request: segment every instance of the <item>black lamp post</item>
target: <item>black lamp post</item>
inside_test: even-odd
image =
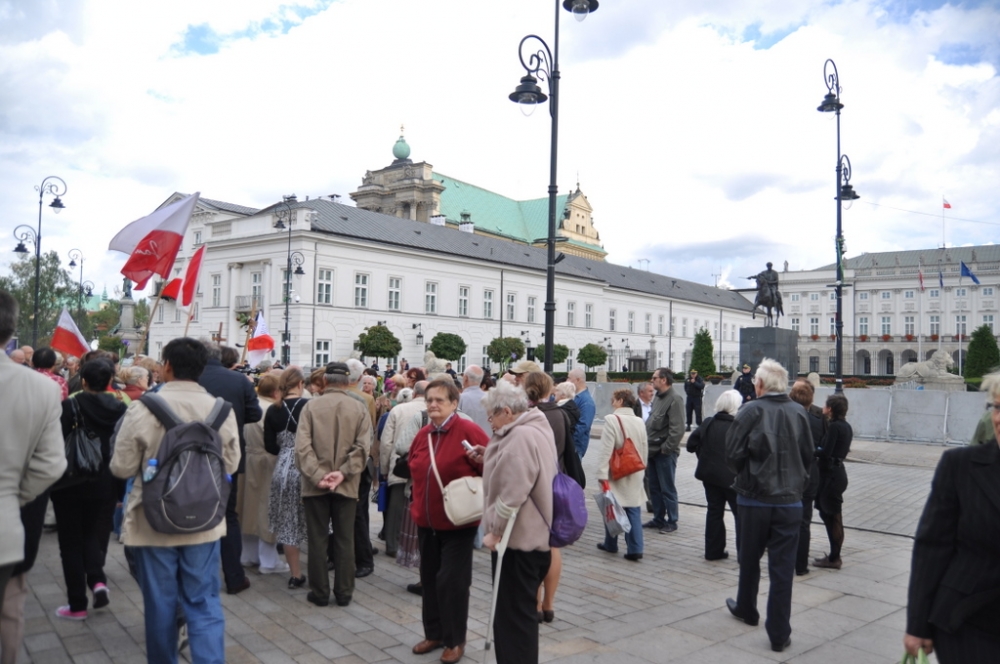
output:
[[[542,38],[532,34],[523,38],[519,45],[519,59],[526,72],[514,92],[509,95],[510,100],[522,105],[522,110],[529,114],[533,111],[535,105],[550,100],[551,131],[548,226],[547,246],[546,299],[544,306],[545,316],[545,338],[544,371],[551,372],[553,368],[553,353],[555,310],[556,221],[559,81],[559,0],[555,1],[555,12],[554,49],[550,50],[549,46]],[[598,0],[563,0],[563,7],[574,14],[578,21],[585,19],[588,14],[597,10],[599,4]],[[532,53],[528,47],[529,57],[525,59],[525,44],[534,41],[539,47]],[[548,98],[537,84],[539,78],[547,83],[549,93]]]
[[[32,347],[36,346],[38,337],[39,298],[40,294],[40,259],[42,210],[44,195],[48,193],[55,198],[49,205],[57,213],[65,208],[60,197],[66,193],[67,187],[64,181],[56,176],[48,176],[35,189],[39,194],[39,209],[37,230],[25,225],[19,225],[14,230],[14,237],[19,241],[14,251],[18,253],[29,253],[24,242],[31,242],[35,250],[35,271],[33,317],[33,328]]]
[[[275,205],[275,213],[277,220],[274,225],[275,229],[282,230],[286,229],[285,220],[287,220],[288,238],[288,243],[284,290],[284,330],[282,340],[282,365],[287,366],[291,363],[290,352],[290,318],[291,284],[293,271],[292,266],[294,261],[295,266],[294,275],[304,275],[305,273],[301,266],[304,262],[304,255],[297,251],[293,252],[291,248],[291,235],[294,213],[290,203],[296,203],[298,198],[294,195],[284,197],[283,201]]]
[[[78,305],[80,316],[82,316],[83,310],[83,295],[84,291],[83,280],[83,267],[84,257],[80,249],[71,249],[68,253],[69,259],[70,257],[69,267],[77,267],[77,261],[79,261],[80,275],[78,285]]]
[[[849,158],[841,152],[840,118],[841,110],[844,106],[840,101],[839,95],[840,91],[838,70],[832,59],[828,59],[824,65],[824,79],[829,90],[817,110],[821,112],[834,112],[836,117],[837,151],[836,182],[836,237],[835,241],[836,259],[836,281],[834,285],[836,294],[836,313],[835,326],[836,332],[835,349],[835,393],[842,394],[843,390],[843,287],[844,283],[843,258],[845,252],[842,225],[842,213],[844,201],[850,202],[859,198],[850,183],[851,167]]]

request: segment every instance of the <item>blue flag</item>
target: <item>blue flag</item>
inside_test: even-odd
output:
[[[960,265],[961,271],[961,277],[969,277],[975,284],[979,285],[980,281],[967,265],[962,261]]]
[[[944,288],[943,281],[943,275],[940,269],[939,271],[939,286],[942,290]]]

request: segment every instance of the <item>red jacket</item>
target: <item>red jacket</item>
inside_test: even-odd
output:
[[[462,444],[463,439],[473,446],[479,445],[486,446],[489,439],[478,425],[455,414],[446,423],[441,432],[436,432],[433,423],[424,426],[416,435],[410,448],[408,459],[412,480],[412,490],[411,517],[418,526],[438,530],[451,530],[478,527],[479,521],[457,527],[445,515],[441,490],[432,468],[429,454],[428,437],[433,440],[436,464],[444,487],[457,478],[469,476],[481,476],[482,470],[470,461]]]

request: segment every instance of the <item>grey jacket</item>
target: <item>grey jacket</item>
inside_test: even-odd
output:
[[[684,414],[684,397],[677,388],[677,384],[662,393],[658,392],[654,395],[651,413],[645,424],[647,432],[649,456],[653,456],[657,454],[678,454],[685,429]]]
[[[726,462],[737,475],[732,487],[739,493],[749,498],[772,504],[790,504],[801,500],[814,452],[814,444],[806,410],[783,393],[769,393],[741,406],[726,436]]]

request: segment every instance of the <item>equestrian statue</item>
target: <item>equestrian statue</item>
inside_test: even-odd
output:
[[[746,277],[757,281],[757,293],[754,303],[753,315],[754,320],[758,309],[766,313],[765,326],[775,326],[779,317],[784,314],[781,295],[779,289],[779,280],[778,273],[773,269],[773,263],[767,262],[767,269],[754,276]]]

